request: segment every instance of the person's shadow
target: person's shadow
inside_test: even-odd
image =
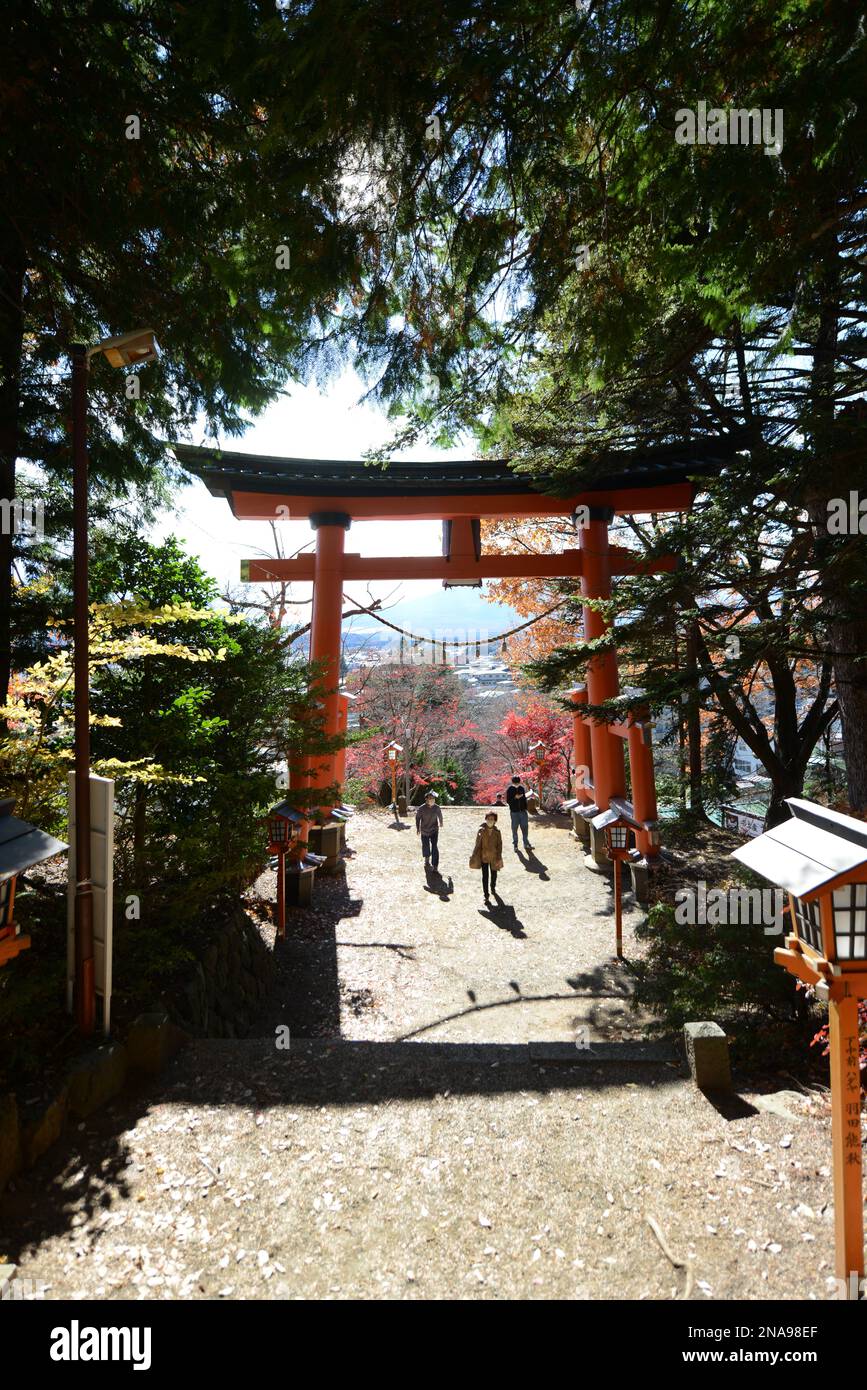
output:
[[[479,909],[479,914],[489,920],[500,929],[507,931],[516,939],[527,939],[527,934],[523,924],[518,918],[514,908],[510,905],[504,903],[499,894],[493,892],[492,897],[496,901],[486,908]]]
[[[435,894],[444,902],[448,902],[454,890],[453,880],[450,876],[446,881],[437,870],[426,864],[425,869],[425,891]]]
[[[526,852],[517,851],[518,857],[526,871],[537,875],[541,881],[551,881],[546,867],[537,857],[533,849]]]

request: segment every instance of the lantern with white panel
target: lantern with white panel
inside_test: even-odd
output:
[[[300,832],[304,819],[301,813],[285,800],[271,808],[265,819],[267,826],[269,853],[277,857],[277,933],[281,939],[285,939],[286,931],[286,857],[291,854],[299,839]]]
[[[864,1274],[860,1044],[858,1000],[867,998],[867,823],[804,800],[788,798],[790,818],[740,847],[732,856],[788,893],[792,932],[774,954],[776,962],[815,990],[816,995],[828,1002],[837,1275],[849,1297],[856,1297]]]
[[[0,802],[0,967],[31,947],[31,936],[22,933],[14,915],[15,896],[18,877],[26,870],[66,850],[67,845],[13,814],[15,803],[14,798],[2,798]]]
[[[622,959],[622,909],[621,862],[629,858],[629,842],[632,826],[612,807],[592,818],[593,829],[604,831],[607,852],[613,866],[616,938],[616,954],[618,959]]]

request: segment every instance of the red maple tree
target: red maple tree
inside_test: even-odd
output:
[[[529,699],[522,709],[510,711],[496,730],[481,740],[481,769],[474,784],[474,794],[477,804],[492,805],[498,793],[504,795],[513,774],[519,774],[526,785],[538,789],[541,772],[543,802],[553,804],[568,795],[570,785],[569,770],[572,751],[572,721],[570,716],[539,697]],[[540,764],[530,749],[540,741],[544,746],[544,757]]]

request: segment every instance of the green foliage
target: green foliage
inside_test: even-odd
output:
[[[116,781],[116,906],[121,926],[127,896],[138,898],[140,920],[187,926],[221,894],[238,892],[253,876],[265,857],[265,833],[260,819],[279,796],[274,769],[291,751],[315,746],[318,718],[308,687],[309,667],[287,655],[277,633],[207,606],[214,599],[214,583],[171,537],[161,545],[114,546],[104,534],[98,540],[94,587],[101,601],[92,604],[91,641],[92,766]],[[65,774],[72,760],[70,652],[65,626],[58,626],[49,660],[18,678],[15,697],[6,707],[11,733],[0,744],[0,766],[5,784],[19,795],[21,812],[64,834]]]
[[[347,776],[344,785],[346,803],[352,806],[362,805],[373,800],[371,793],[364,779],[360,777],[351,777]]]
[[[140,899],[141,919],[189,923],[220,894],[239,891],[253,876],[265,857],[265,833],[260,819],[278,797],[274,765],[295,748],[307,747],[316,722],[307,691],[308,667],[287,656],[276,632],[212,609],[188,621],[181,615],[162,635],[187,648],[194,643],[220,659],[194,664],[158,654],[149,660],[123,662],[100,672],[93,693],[93,710],[120,720],[94,729],[94,757],[135,764],[152,759],[171,776],[155,782],[118,777],[117,900],[133,894]],[[135,551],[106,557],[100,574],[104,585],[142,600],[203,603],[213,599],[213,582],[171,537],[160,548],[140,543]]]
[[[807,1017],[804,994],[797,992],[790,976],[773,962],[773,940],[752,924],[697,925],[677,922],[674,908],[658,902],[635,931],[639,941],[646,944],[646,954],[629,965],[636,982],[634,1006],[651,1011],[661,1020],[659,1027],[677,1033],[687,1021],[713,1020],[737,1035],[767,1023],[796,1023]]]
[[[134,372],[140,396],[127,391],[127,374],[96,355],[89,371],[90,516],[136,536],[185,479],[168,442],[200,430],[232,436],[316,362],[323,371],[338,365],[339,297],[359,284],[359,269],[372,239],[376,200],[366,213],[346,206],[343,177],[353,135],[311,90],[311,73],[294,38],[294,18],[273,4],[230,0],[202,7],[185,0],[103,0],[98,6],[71,0],[10,0],[4,7],[4,41],[0,50],[0,192],[7,214],[0,218],[0,499],[32,487],[45,503],[45,541],[0,532],[0,699],[11,672],[39,659],[32,640],[47,616],[13,601],[10,580],[13,558],[23,578],[70,570],[71,475],[69,347],[144,326],[155,328],[161,358]],[[289,249],[289,266],[278,265],[280,246]]]
[[[419,779],[417,796],[419,801],[429,788],[436,791],[439,804],[469,804],[472,800],[472,779],[466,768],[459,759],[447,754],[439,754],[435,759],[434,766],[424,771]]]

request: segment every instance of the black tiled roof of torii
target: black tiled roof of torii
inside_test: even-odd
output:
[[[551,476],[532,479],[514,470],[506,460],[439,460],[390,462],[384,467],[357,460],[321,460],[249,454],[177,443],[172,446],[182,464],[203,478],[213,495],[225,495],[232,490],[269,491],[295,485],[309,493],[326,495],[351,488],[356,494],[378,496],[409,492],[428,493],[475,491],[481,486],[505,493],[550,492],[574,495],[577,485]],[[733,457],[740,443],[732,437],[697,440],[691,445],[656,445],[651,451],[607,455],[605,465],[613,470],[582,485],[580,491],[591,492],[623,486],[677,482],[701,473],[714,472]]]

